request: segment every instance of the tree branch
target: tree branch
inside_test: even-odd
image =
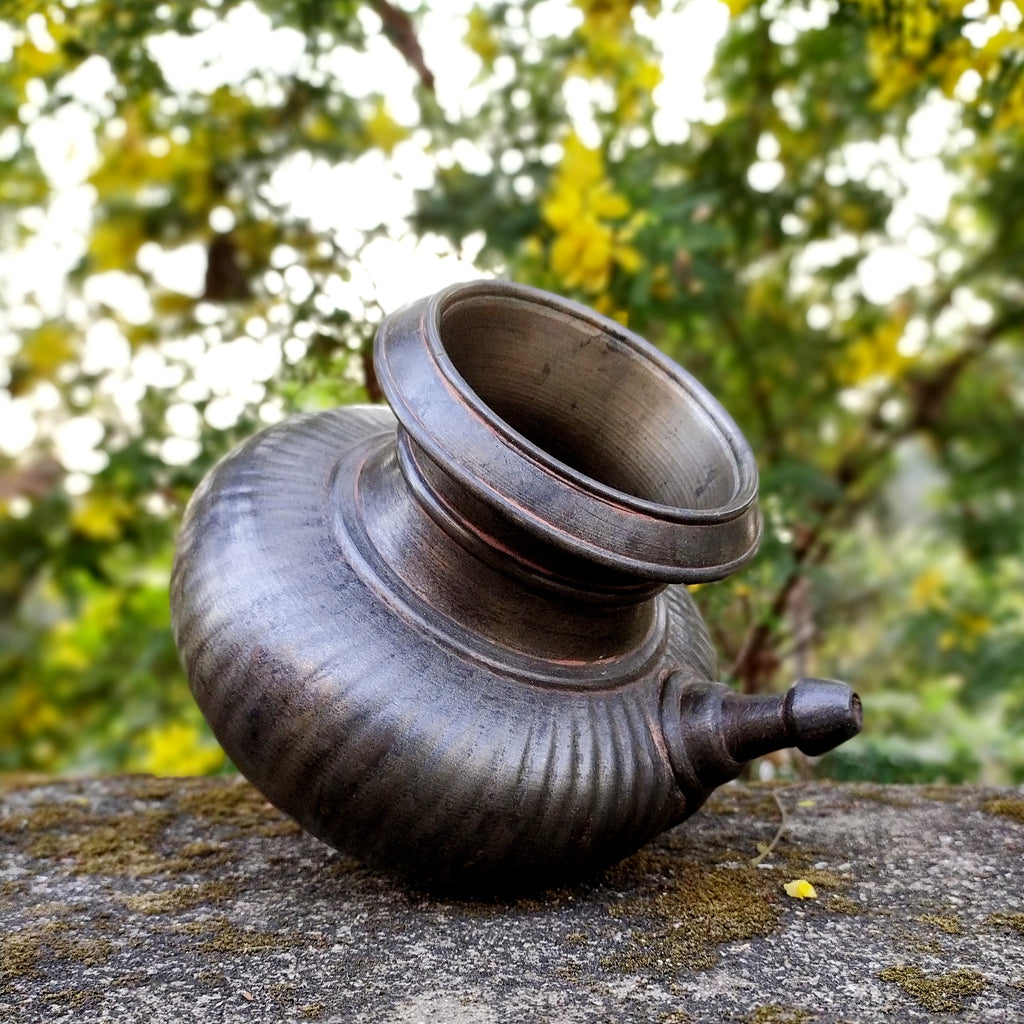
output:
[[[961,351],[928,374],[923,374],[907,382],[913,404],[912,412],[901,423],[889,424],[881,418],[881,405],[889,396],[881,399],[868,422],[875,427],[875,445],[863,445],[840,462],[835,471],[836,494],[819,505],[820,517],[817,523],[794,548],[793,565],[771,600],[765,614],[750,627],[727,673],[742,682],[744,692],[755,693],[761,690],[762,667],[771,660],[765,654],[774,647],[775,622],[784,614],[795,589],[804,578],[807,567],[823,563],[831,547],[823,538],[827,526],[835,526],[837,521],[848,521],[868,502],[870,495],[861,495],[857,500],[849,501],[851,489],[867,475],[898,441],[917,433],[932,431],[941,421],[956,386],[968,370],[1006,330],[1024,324],[1024,310],[1013,309],[975,333]]]
[[[423,51],[418,39],[411,19],[408,14],[385,0],[371,0],[371,6],[382,19],[384,34],[402,55],[410,66],[417,74],[421,83],[432,94],[435,87],[434,76],[426,64]]]

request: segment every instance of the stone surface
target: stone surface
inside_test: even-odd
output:
[[[781,1024],[932,1020],[992,1022],[1024,1020],[1024,792],[975,789],[828,785],[726,786],[697,816],[595,881],[510,902],[471,902],[414,892],[305,836],[241,781],[130,777],[91,781],[0,777],[0,1020],[7,1022],[379,1022],[465,1024],[536,1022],[621,1022]],[[793,899],[783,886],[800,878],[812,883],[817,899]]]

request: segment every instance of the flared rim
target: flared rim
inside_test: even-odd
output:
[[[427,455],[471,492],[535,534],[575,552],[647,578],[691,582],[722,578],[752,558],[760,540],[761,520],[757,507],[758,474],[753,454],[737,425],[710,393],[684,369],[624,325],[568,299],[501,279],[454,285],[391,314],[381,325],[375,344],[375,366],[380,384],[402,427]],[[562,318],[563,323],[615,345],[630,367],[648,376],[718,460],[717,468],[729,475],[728,496],[708,507],[668,501],[612,485],[558,457],[503,417],[479,394],[453,360],[442,328],[447,313],[471,303],[506,304],[509,310]],[[690,436],[687,451],[695,446]]]

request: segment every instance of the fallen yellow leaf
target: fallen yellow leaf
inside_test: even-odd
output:
[[[784,888],[788,896],[798,899],[817,899],[817,893],[813,885],[805,879],[798,879],[784,884]]]

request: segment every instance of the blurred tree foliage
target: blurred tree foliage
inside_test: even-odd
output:
[[[1024,36],[1020,0],[733,0],[702,101],[683,110],[679,73],[691,16],[727,17],[711,0],[576,0],[489,4],[446,18],[447,47],[474,53],[479,75],[462,96],[443,97],[421,35],[433,12],[383,0],[232,0],[191,4],[82,0],[74,4],[0,4],[0,146],[0,270],[54,251],[29,288],[0,279],[0,414],[22,430],[0,440],[0,768],[213,771],[223,762],[192,704],[170,638],[166,588],[176,522],[202,472],[241,437],[290,412],[379,397],[366,356],[381,310],[359,261],[386,225],[352,231],[281,186],[372,159],[385,177],[415,150],[421,171],[409,230],[471,254],[479,268],[572,296],[626,322],[692,370],[737,418],[760,460],[767,531],[761,555],[742,575],[698,592],[722,655],[724,677],[751,693],[783,687],[796,674],[828,673],[856,681],[868,709],[866,734],[820,766],[840,777],[1024,781],[1024,520],[1021,439],[1024,434]],[[386,54],[402,63],[388,89],[367,90],[351,72]],[[193,81],[174,75],[172,49],[220,46]],[[189,289],[160,269],[186,257],[206,269]],[[84,124],[95,151],[53,153],[54,142]],[[245,26],[258,22],[274,44],[247,57]]]

